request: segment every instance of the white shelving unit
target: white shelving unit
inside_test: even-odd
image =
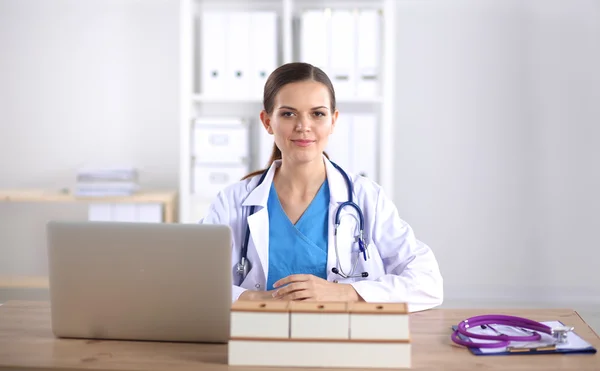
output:
[[[376,10],[380,16],[380,64],[377,76],[380,86],[378,95],[365,97],[345,97],[336,90],[337,106],[341,117],[345,114],[374,114],[376,118],[375,138],[376,142],[376,172],[375,181],[382,185],[391,197],[393,189],[393,143],[394,69],[395,63],[394,34],[395,0],[321,0],[180,0],[181,21],[180,48],[181,71],[180,144],[180,170],[179,221],[183,223],[195,223],[203,216],[215,195],[201,192],[194,192],[193,182],[195,161],[192,145],[194,123],[197,118],[242,118],[248,127],[249,137],[248,171],[264,168],[265,164],[259,163],[259,158],[266,157],[258,144],[263,129],[258,116],[262,108],[262,95],[250,96],[218,96],[202,91],[201,70],[202,15],[208,12],[223,12],[228,15],[240,12],[272,11],[277,14],[277,37],[276,66],[289,62],[302,61],[300,47],[300,27],[303,11],[322,11],[327,14],[337,10],[348,10],[355,12]],[[336,84],[330,72],[326,70],[330,78]]]

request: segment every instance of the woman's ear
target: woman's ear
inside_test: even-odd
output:
[[[260,119],[263,125],[269,134],[273,135],[273,131],[271,125],[271,119],[269,114],[264,110],[262,110],[260,114]]]
[[[332,115],[332,123],[331,127],[330,134],[334,132],[335,125],[337,121],[339,113],[339,111],[337,110],[335,110]]]

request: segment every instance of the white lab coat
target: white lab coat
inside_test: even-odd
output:
[[[325,158],[330,194],[328,239],[327,280],[351,284],[360,296],[367,302],[407,302],[411,311],[424,310],[441,304],[443,299],[443,283],[438,264],[430,248],[416,239],[411,227],[399,217],[396,207],[377,184],[367,178],[348,173],[354,185],[354,200],[362,209],[365,221],[365,236],[368,243],[369,259],[360,258],[355,273],[368,272],[368,277],[344,279],[331,271],[334,266],[338,268],[334,243],[333,224],[336,210],[341,203],[348,200],[347,187],[343,175]],[[232,229],[232,259],[231,263],[233,278],[232,302],[236,300],[246,290],[272,290],[266,287],[269,264],[269,223],[267,202],[276,167],[281,165],[280,159],[271,166],[262,184],[257,187],[259,176],[241,181],[221,191],[209,208],[207,215],[201,222],[207,224],[226,224]],[[351,207],[345,207],[342,212],[338,232],[338,242],[339,256],[344,272],[348,273],[356,256],[356,245],[353,237],[357,235],[358,220],[348,214],[357,215]],[[236,270],[247,226],[251,229],[247,256],[253,266],[242,283]],[[251,205],[255,205],[255,214],[248,216]]]

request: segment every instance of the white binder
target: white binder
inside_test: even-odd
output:
[[[330,35],[329,28],[330,26],[328,13],[322,10],[308,10],[303,13],[301,19],[301,26],[300,54],[302,62],[309,63],[324,70],[328,74],[329,68],[328,62],[329,58],[329,41]]]
[[[355,61],[356,51],[356,33],[355,14],[350,10],[333,10],[331,18],[331,55],[330,78],[334,85],[336,96],[343,98],[355,96],[356,65]],[[364,52],[361,50],[359,54]]]
[[[353,148],[353,172],[364,175],[374,180],[378,180],[377,167],[377,120],[375,114],[353,114],[352,137],[349,147]]]
[[[262,11],[260,12],[253,12],[251,15],[250,42],[251,46],[250,61],[250,97],[256,99],[262,99],[264,86],[270,73],[277,67],[277,16],[275,12],[269,11]]]
[[[356,92],[358,97],[374,97],[380,95],[379,89],[381,72],[380,67],[381,49],[380,51],[381,31],[380,15],[377,10],[364,10],[359,13],[358,20],[357,45],[356,49],[357,57],[357,77]]]
[[[88,221],[112,221],[112,208],[111,204],[91,203],[88,207]]]
[[[250,46],[250,12],[231,12],[228,17],[225,34],[227,35],[226,50],[226,61],[227,65],[226,72],[227,76],[226,81],[226,93],[227,97],[244,98],[250,97]],[[256,53],[260,53],[260,50],[255,50]]]
[[[118,203],[112,205],[112,221],[121,222],[137,222],[137,205],[133,203]]]
[[[225,95],[226,45],[226,31],[227,17],[225,13],[211,11],[205,12],[201,15],[200,34],[201,45],[200,54],[200,78],[201,94],[213,97],[221,97]]]
[[[137,205],[137,222],[157,223],[161,223],[163,220],[163,209],[162,204],[158,203],[143,203]]]
[[[355,150],[352,146],[352,127],[353,117],[350,115],[346,115],[340,114],[335,126],[333,133],[329,136],[329,142],[325,150],[328,155],[330,160],[342,167],[346,172],[353,172],[353,155]]]

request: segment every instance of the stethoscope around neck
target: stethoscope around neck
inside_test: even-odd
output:
[[[364,233],[364,216],[361,209],[353,200],[353,185],[347,173],[337,164],[330,162],[340,173],[344,178],[347,186],[348,200],[339,205],[335,213],[334,224],[334,242],[336,257],[336,266],[330,270],[343,278],[364,278],[368,277],[368,272],[355,273],[361,254],[366,262],[368,258],[368,245],[365,240]],[[341,211],[346,207],[353,208],[356,212],[356,216],[352,214],[347,214],[358,219],[359,229],[359,234],[355,238],[358,245],[358,250],[357,255],[353,262],[349,272],[345,272],[342,267],[339,257],[339,253],[337,241],[337,233],[340,225]],[[241,248],[241,256],[236,268],[236,272],[242,277],[240,282],[244,280],[251,268],[251,264],[247,257],[250,232],[249,226],[247,225],[243,244]],[[263,172],[256,186],[257,188],[264,180],[268,171],[268,169]],[[255,206],[252,204],[249,215],[255,214]]]

